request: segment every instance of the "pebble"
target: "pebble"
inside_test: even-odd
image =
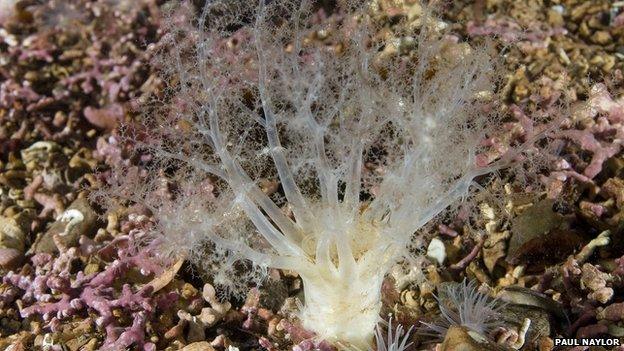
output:
[[[609,44],[612,40],[612,38],[608,31],[597,31],[593,34],[592,39],[592,41],[597,44],[604,45]]]
[[[90,206],[86,198],[78,197],[68,208],[66,212],[74,210],[81,214],[82,218],[78,221],[79,218],[75,216],[77,219],[73,221],[66,218],[58,218],[43,235],[39,236],[33,244],[29,251],[33,253],[54,253],[59,251],[54,241],[55,234],[63,244],[69,247],[78,245],[79,238],[83,235],[91,237],[97,229],[97,224],[98,216]]]
[[[209,343],[205,341],[200,341],[202,342],[195,342],[186,346],[185,347],[180,350],[182,351],[215,351],[214,347],[212,347]]]

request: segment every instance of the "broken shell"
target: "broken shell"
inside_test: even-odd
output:
[[[59,234],[61,235],[65,235],[73,228],[80,223],[84,221],[84,217],[83,213],[76,209],[67,209],[57,220],[63,222],[67,222],[67,224],[64,231]]]
[[[510,286],[504,288],[496,294],[496,297],[501,300],[514,305],[529,306],[535,307],[550,312],[562,320],[567,320],[567,317],[561,304],[551,299],[549,296],[530,289],[516,286]]]
[[[22,189],[12,188],[10,188],[8,193],[8,197],[13,200],[17,200],[25,198],[24,197],[24,193]]]
[[[443,264],[446,258],[446,251],[444,243],[438,238],[433,238],[430,243],[427,249],[427,257],[432,259],[436,261],[439,265]]]
[[[45,155],[62,150],[57,143],[50,141],[38,141],[33,144],[29,147],[21,151],[22,159],[24,163],[28,163],[34,160],[45,160]]]
[[[540,271],[545,267],[549,265],[555,264],[566,257],[577,249],[582,246],[583,240],[579,233],[573,230],[568,230],[556,229],[543,234],[531,238],[525,237],[526,241],[513,252],[510,250],[507,258],[508,262],[515,264],[524,264],[527,268],[527,272],[533,272]]]
[[[511,230],[512,234],[509,244],[509,251],[508,260],[513,260],[522,254],[518,251],[523,251],[523,246],[532,241],[539,238],[547,233],[560,227],[565,222],[563,217],[552,210],[554,204],[554,200],[544,200],[535,204],[527,209],[512,220],[512,226]]]
[[[186,346],[185,347],[180,350],[182,351],[212,351],[216,350],[207,342],[205,341],[201,341],[199,342],[195,342]]]
[[[28,148],[21,151],[22,159],[28,171],[31,171],[42,166],[46,166],[50,168],[56,168],[60,165],[66,165],[67,161],[66,157],[62,152],[62,148],[57,143],[49,141],[40,141],[34,143]],[[48,166],[52,165],[52,167]]]
[[[15,217],[11,218],[0,216],[0,247],[18,250],[19,252],[23,252],[25,250],[26,240],[26,235],[23,229],[23,226],[19,224]]]
[[[466,328],[461,326],[451,326],[447,332],[444,340],[439,349],[441,351],[501,351],[508,350],[510,349],[488,341],[485,337],[473,332]]]
[[[69,207],[59,218],[56,222],[54,222],[44,234],[39,236],[33,244],[29,252],[36,253],[45,252],[52,253],[58,251],[57,245],[54,242],[53,238],[57,236],[65,247],[76,246],[81,235],[92,237],[96,230],[98,216],[85,198],[79,197]]]
[[[0,248],[0,268],[9,269],[13,268],[20,264],[23,260],[24,256],[23,252],[15,249],[7,248]]]

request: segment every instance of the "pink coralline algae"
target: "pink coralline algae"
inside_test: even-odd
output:
[[[6,47],[0,69],[0,108],[9,110],[9,120],[23,120],[23,112],[38,112],[43,115],[36,122],[28,120],[28,124],[36,124],[34,130],[40,133],[45,139],[60,140],[74,135],[77,128],[93,126],[101,130],[110,131],[118,124],[132,103],[153,93],[154,79],[150,74],[148,62],[153,58],[154,46],[159,37],[160,13],[154,1],[133,1],[123,6],[124,10],[106,2],[77,1],[18,2],[22,13],[33,18],[32,24],[20,24],[26,27],[21,31],[0,31],[0,44]],[[33,74],[28,66],[44,65],[54,72],[64,72],[61,74]],[[61,111],[67,117],[60,119],[52,116],[55,111]],[[25,131],[32,132],[32,125],[24,124]],[[8,143],[0,137],[0,145]],[[43,84],[52,88],[41,90]],[[0,2],[1,7],[10,2]],[[23,138],[15,136],[17,142]],[[68,8],[72,14],[67,13]]]
[[[583,129],[571,129],[563,131],[558,134],[559,137],[569,139],[579,146],[582,150],[590,152],[592,156],[591,160],[583,171],[583,175],[592,180],[602,169],[603,163],[609,158],[617,154],[622,148],[622,144],[624,136],[624,100],[621,98],[617,100],[613,100],[604,84],[596,84],[591,89],[587,109],[583,111],[585,121],[578,121],[583,124]]]
[[[328,342],[324,340],[319,340],[315,338],[315,334],[303,328],[299,325],[290,322],[284,319],[280,322],[284,328],[290,336],[291,340],[292,340],[297,344],[293,347],[293,351],[310,351],[314,350],[329,351],[336,351],[336,349]]]
[[[621,152],[624,138],[624,98],[613,99],[604,84],[596,84],[590,89],[588,101],[579,105],[568,115],[558,117],[553,114],[553,122],[561,125],[556,131],[548,125],[535,123],[533,115],[527,113],[525,103],[510,106],[509,113],[516,120],[506,124],[501,132],[482,141],[482,145],[487,151],[477,155],[477,163],[481,166],[486,165],[500,157],[508,150],[510,144],[516,142],[522,143],[533,138],[546,137],[552,140],[551,145],[559,145],[558,151],[539,150],[542,163],[547,164],[549,169],[549,175],[540,175],[541,181],[546,187],[550,198],[555,198],[561,193],[564,183],[572,179],[580,183],[594,184],[594,178],[601,172],[606,161]],[[554,101],[541,101],[542,105],[534,114],[539,117],[553,112]],[[560,150],[576,148],[586,152],[590,155],[587,159],[574,156],[578,153],[570,152],[565,156]],[[586,208],[599,216],[603,211],[598,204],[585,204]]]
[[[492,36],[492,35],[500,37],[503,41],[510,42],[525,41],[533,44],[533,46],[543,47],[547,47],[546,39],[554,35],[566,34],[568,32],[563,28],[558,28],[541,30],[539,29],[529,31],[525,30],[517,23],[512,20],[506,19],[496,19],[490,18],[481,23],[477,23],[473,21],[468,22],[466,30],[470,36]]]
[[[97,244],[83,236],[81,248],[70,248],[63,252],[57,259],[46,253],[36,254],[31,259],[32,268],[17,273],[9,271],[3,279],[3,283],[13,288],[3,295],[0,303],[4,305],[20,300],[21,306],[20,313],[23,319],[39,317],[48,323],[47,327],[52,331],[57,330],[63,320],[89,311],[98,314],[94,324],[105,331],[107,336],[99,350],[120,350],[133,345],[143,350],[155,350],[155,345],[145,340],[145,323],[156,317],[156,312],[165,309],[175,303],[179,297],[175,292],[162,292],[154,295],[152,285],[136,287],[127,282],[123,284],[120,292],[114,287],[120,282],[124,282],[130,270],[140,271],[143,275],[158,274],[166,262],[155,254],[153,246],[138,247],[141,234],[134,229],[128,234],[121,235],[109,243]],[[72,263],[92,253],[104,260],[110,257],[113,261],[106,266],[103,271],[87,275],[82,271],[71,273]],[[117,308],[131,315],[133,320],[130,326],[121,326],[112,312]]]
[[[106,130],[113,130],[116,126],[118,122],[122,119],[124,115],[124,111],[123,107],[119,104],[113,104],[113,105],[100,109],[88,107],[84,110],[84,115],[87,120],[92,124],[97,127]]]

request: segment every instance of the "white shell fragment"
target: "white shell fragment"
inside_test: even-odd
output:
[[[446,257],[446,250],[444,244],[441,240],[436,237],[432,239],[427,249],[427,257],[432,259],[436,261],[440,265],[442,265]]]
[[[74,209],[68,209],[57,219],[63,222],[68,222],[64,231],[59,235],[66,235],[72,228],[80,223],[84,220],[84,214],[78,210]]]

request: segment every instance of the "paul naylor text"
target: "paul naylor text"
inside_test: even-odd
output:
[[[616,338],[581,338],[577,339],[571,338],[554,338],[554,346],[620,346],[621,344],[620,340]]]

